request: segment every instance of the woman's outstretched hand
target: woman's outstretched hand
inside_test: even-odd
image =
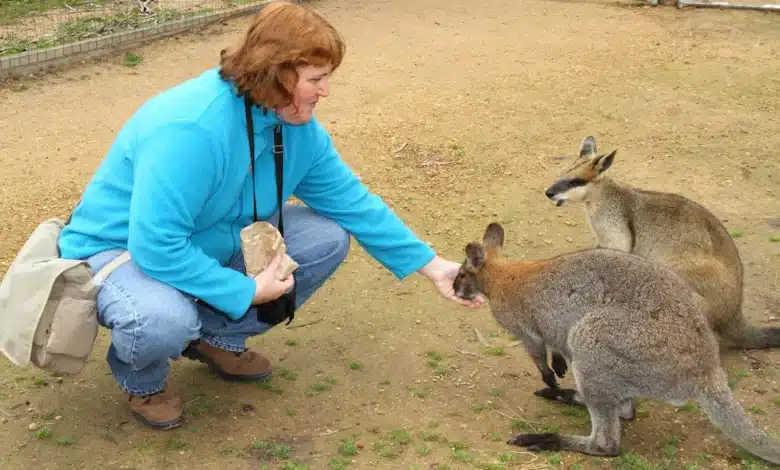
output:
[[[455,295],[453,283],[458,273],[460,266],[458,263],[446,260],[437,256],[417,272],[429,279],[434,285],[443,297],[454,301],[462,305],[472,308],[478,308],[484,303],[484,299],[481,295],[472,300],[466,300]]]

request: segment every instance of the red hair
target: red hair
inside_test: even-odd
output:
[[[320,15],[305,7],[285,1],[277,1],[266,6],[256,15],[243,40],[232,50],[226,49],[221,52],[220,74],[223,79],[233,82],[241,95],[247,94],[254,103],[273,109],[284,107],[292,102],[293,91],[298,80],[297,67],[306,65],[323,66],[330,65],[335,71],[342,62],[346,48],[343,40],[335,28]]]

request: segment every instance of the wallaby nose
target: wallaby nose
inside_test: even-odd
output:
[[[553,199],[554,194],[555,195],[554,191],[550,188],[545,191],[545,195],[550,199]]]

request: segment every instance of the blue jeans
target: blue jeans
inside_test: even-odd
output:
[[[97,295],[98,316],[101,325],[111,330],[111,344],[107,353],[107,361],[115,379],[123,390],[134,395],[148,395],[161,391],[164,387],[170,366],[169,359],[177,359],[189,343],[198,338],[216,347],[230,351],[242,351],[248,338],[265,332],[272,326],[258,321],[252,307],[240,321],[233,321],[194,302],[191,296],[147,276],[130,260],[119,267],[102,283]],[[284,208],[285,238],[288,253],[299,265],[296,275],[296,308],[301,305],[335,272],[346,257],[350,244],[349,234],[335,222],[316,214],[309,208],[287,204]],[[86,260],[93,270],[97,270],[120,254],[120,250],[109,250],[94,255]],[[240,251],[229,263],[230,268],[245,272],[243,257]],[[275,225],[278,217],[274,215],[269,221]]]

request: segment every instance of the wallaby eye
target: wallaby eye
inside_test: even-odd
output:
[[[577,187],[586,185],[588,183],[585,179],[579,178],[575,178],[570,180],[569,179],[568,186],[571,187]]]

